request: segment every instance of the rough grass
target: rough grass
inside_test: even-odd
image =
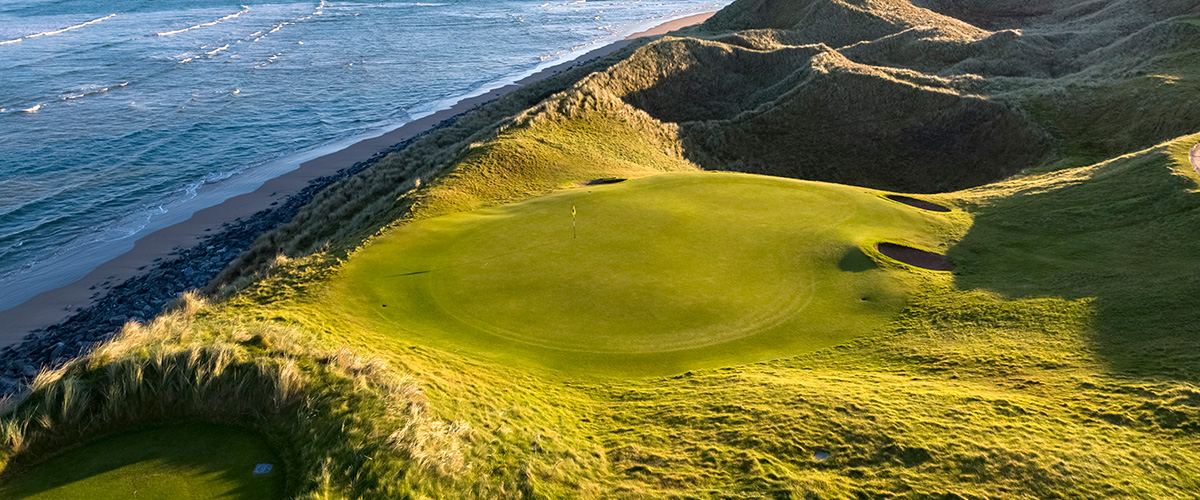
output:
[[[129,323],[116,339],[60,368],[40,374],[26,394],[4,403],[8,407],[0,417],[0,461],[4,466],[1,483],[58,454],[102,436],[141,426],[182,421],[201,421],[241,426],[261,432],[283,461],[288,475],[288,495],[293,498],[319,498],[398,497],[435,492],[446,485],[448,473],[461,466],[457,443],[465,427],[431,418],[419,388],[409,379],[377,362],[346,351],[320,351],[301,346],[292,330],[263,324],[246,328],[237,319],[203,321],[205,305],[191,297],[183,297],[179,310],[158,318],[148,325]],[[406,473],[409,481],[399,484],[390,479]]]

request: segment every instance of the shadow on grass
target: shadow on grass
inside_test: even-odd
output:
[[[851,272],[855,273],[869,271],[878,267],[875,261],[858,247],[853,247],[847,251],[838,264],[839,271],[847,272]]]
[[[960,289],[987,289],[1012,298],[1055,297],[1070,299],[1091,298],[1095,316],[1091,328],[1094,353],[1116,372],[1132,376],[1200,381],[1200,194],[1195,176],[1186,166],[1186,145],[1179,144],[1150,150],[1096,167],[1081,177],[1064,178],[1009,196],[978,211],[972,229],[949,254],[960,265],[955,282]]]
[[[36,465],[12,477],[5,477],[0,490],[0,496],[11,500],[53,498],[58,499],[119,499],[138,497],[137,492],[150,493],[152,498],[217,498],[269,500],[283,497],[284,472],[277,458],[257,435],[235,428],[194,423],[177,426],[155,428],[110,436]],[[260,475],[252,475],[255,464],[265,462],[275,465],[271,473]]]
[[[420,275],[427,274],[433,271],[430,270],[424,270],[420,271],[416,271],[404,273],[383,276],[388,278],[399,277],[404,277]]]

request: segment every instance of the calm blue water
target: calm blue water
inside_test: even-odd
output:
[[[719,8],[728,0],[578,1],[465,0],[446,3],[305,1],[293,4],[203,0],[0,0],[0,309],[12,307],[36,293],[77,279],[102,261],[128,249],[139,236],[239,192],[245,192],[324,147],[388,129],[452,103],[457,97],[500,85],[662,21]]]

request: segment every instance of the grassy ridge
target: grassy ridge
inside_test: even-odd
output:
[[[928,2],[931,11],[900,0],[846,2],[754,0],[734,3],[691,34],[711,40],[664,40],[648,46],[607,72],[624,99],[661,120],[679,123],[687,157],[706,169],[726,169],[919,192],[945,192],[995,181],[1046,161],[1071,159],[1075,165],[1100,161],[1194,131],[1194,67],[1181,62],[1195,59],[1200,30],[1185,21],[1200,13],[1200,7],[1187,2],[1111,0],[1086,4],[1064,0],[1051,9],[1028,1],[993,5]],[[967,10],[988,19],[989,30],[946,16]]]
[[[686,156],[703,167],[835,182],[913,192],[937,192],[977,185],[1008,175],[1040,161],[1046,152],[1038,147],[1044,140],[1016,109],[967,92],[962,82],[918,73],[857,64],[826,45],[790,46],[759,50],[692,38],[654,42],[610,69],[595,84],[616,88],[624,100],[664,121],[679,122]]]

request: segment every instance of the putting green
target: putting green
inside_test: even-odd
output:
[[[180,426],[155,429],[109,437],[49,460],[7,481],[0,489],[0,498],[7,500],[144,500],[193,500],[228,499],[269,500],[283,497],[284,474],[275,456],[258,436],[235,428],[198,424]],[[252,473],[258,463],[271,463],[274,467],[270,473],[258,475]]]
[[[862,188],[739,174],[690,173],[657,175],[616,184],[575,188],[520,203],[422,221],[392,230],[352,256],[333,285],[334,304],[352,317],[369,319],[378,330],[484,355],[521,359],[570,370],[653,373],[779,357],[834,345],[881,326],[904,305],[904,288],[898,272],[878,268],[866,253],[880,239],[929,242],[932,216]],[[572,206],[578,210],[576,234],[572,230]]]

